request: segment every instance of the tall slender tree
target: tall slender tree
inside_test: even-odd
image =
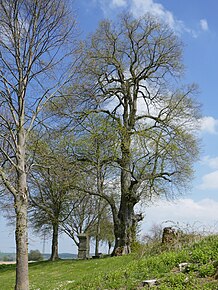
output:
[[[28,207],[28,188],[27,190],[28,157],[26,153],[26,145],[31,130],[37,122],[42,122],[42,118],[41,110],[48,100],[56,95],[65,82],[69,79],[69,63],[65,60],[72,52],[72,35],[75,25],[73,18],[67,6],[68,1],[52,0],[0,0],[0,103],[1,107],[0,116],[0,124],[1,128],[0,139],[0,151],[1,157],[0,176],[3,183],[9,193],[13,196],[16,215],[16,290],[29,290],[28,273],[27,209]]]

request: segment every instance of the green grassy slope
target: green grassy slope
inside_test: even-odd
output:
[[[163,251],[158,244],[153,247],[141,248],[138,253],[127,256],[84,261],[70,260],[63,260],[55,262],[43,262],[31,264],[29,268],[30,276],[30,290],[80,289],[100,289],[127,289],[131,290],[138,289],[147,289],[142,287],[142,281],[148,279],[157,279],[158,284],[151,289],[159,289],[163,290],[174,289],[211,289],[218,290],[218,281],[215,276],[218,266],[218,236],[210,236],[190,246],[184,246],[181,250],[167,251]],[[0,290],[7,290],[13,289],[15,276],[15,265],[0,265]],[[180,272],[178,265],[185,262],[189,263],[182,273]]]

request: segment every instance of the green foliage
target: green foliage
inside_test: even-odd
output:
[[[14,260],[12,256],[8,255],[4,255],[6,256],[3,256],[2,260],[5,262],[13,261]]]
[[[200,277],[210,277],[214,275],[216,270],[212,264],[204,264],[206,265],[201,265],[198,270]]]
[[[190,253],[192,262],[198,263],[205,264],[218,258],[217,247],[218,249],[218,242],[213,238],[215,237],[211,236],[203,240],[200,243],[196,243]]]
[[[132,252],[137,254],[138,253],[143,253],[144,247],[145,246],[138,241],[134,241],[131,246],[131,250]]]
[[[159,289],[163,289],[161,290],[168,289],[189,289],[191,285],[191,283],[190,278],[187,278],[185,274],[181,273],[176,274],[172,273],[171,274],[167,276],[167,277],[163,279],[163,284],[161,285]]]
[[[41,254],[39,250],[31,250],[29,254],[28,255],[28,260],[31,261],[42,261],[43,259],[43,255]]]

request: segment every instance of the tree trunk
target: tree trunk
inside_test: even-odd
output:
[[[131,155],[130,151],[131,139],[130,135],[125,129],[122,138],[122,142],[121,146],[122,156],[120,163],[121,167],[121,198],[119,210],[117,218],[114,222],[115,246],[112,255],[120,255],[127,254],[131,252],[131,244],[135,239],[134,234],[135,236],[134,226],[135,228],[134,219],[134,207],[137,202],[133,188],[132,178],[131,173]]]
[[[110,255],[110,251],[112,246],[112,244],[109,240],[108,243],[108,255]]]
[[[95,240],[95,256],[98,256],[99,252],[99,237],[97,233]]]
[[[135,238],[136,237],[133,237],[134,232],[132,226],[133,228],[134,210],[134,204],[123,198],[121,200],[120,209],[118,215],[118,220],[117,218],[118,223],[115,226],[115,232],[114,230],[115,238],[115,246],[112,255],[120,255],[127,254],[131,252],[131,248],[132,242]]]
[[[99,226],[98,225],[95,239],[95,256],[98,256],[99,252],[99,234],[100,234],[99,230]]]
[[[98,256],[99,252],[99,247],[100,231],[100,218],[101,220],[100,213],[100,208],[101,202],[100,204],[100,200],[99,198],[98,207],[98,213],[97,226],[96,230],[95,245],[95,256]]]
[[[58,223],[54,223],[53,226],[53,230],[52,245],[52,252],[50,258],[51,261],[54,261],[59,259],[58,250],[58,231],[59,227]]]
[[[135,203],[132,199],[132,194],[134,194],[130,191],[128,183],[129,183],[127,179],[124,180],[126,181],[121,182],[121,199],[120,206],[117,218],[114,225],[115,225],[115,232],[114,230],[115,238],[115,245],[113,253],[113,255],[118,255],[127,254],[131,252],[131,245],[133,240],[135,240],[133,227],[135,226],[133,222],[134,220],[134,209]],[[126,173],[122,174],[121,172],[121,175],[123,175],[127,178]]]
[[[28,290],[29,288],[28,273],[28,245],[27,224],[27,201],[23,199],[24,198],[18,196],[16,202],[15,200],[16,214],[16,230],[15,234],[16,238],[16,283],[15,290]]]
[[[26,139],[24,127],[24,112],[25,111],[21,110],[20,125],[20,129],[18,133],[17,150],[17,193],[14,199],[15,204],[16,220],[16,230],[15,234],[16,238],[16,281],[15,290],[29,290],[28,267],[28,241],[27,216],[28,202],[27,181],[27,177],[25,169],[25,145]]]

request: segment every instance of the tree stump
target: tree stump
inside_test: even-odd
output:
[[[166,245],[170,245],[175,244],[177,236],[176,230],[171,227],[166,227],[163,229],[162,242],[162,243]]]

